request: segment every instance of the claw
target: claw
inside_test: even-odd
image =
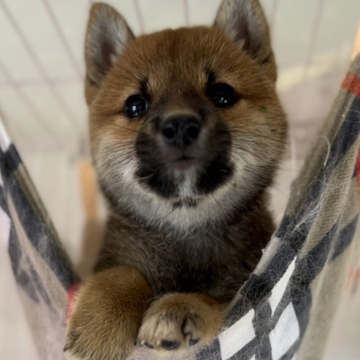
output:
[[[161,345],[164,349],[169,350],[174,350],[178,348],[179,348],[180,344],[179,342],[175,341],[166,340],[162,340]]]
[[[194,346],[201,340],[199,339],[192,339],[189,341],[189,346],[192,347],[190,346]]]

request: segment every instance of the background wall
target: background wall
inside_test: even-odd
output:
[[[87,154],[87,113],[83,93],[84,64],[83,59],[84,33],[91,1],[87,0],[0,0],[0,112],[21,154],[68,251],[74,263],[79,257],[84,216],[80,196],[78,160]],[[273,205],[276,216],[279,220],[289,192],[290,183],[299,169],[310,144],[316,136],[316,132],[329,110],[348,66],[356,32],[360,22],[360,0],[262,0],[270,24],[274,48],[279,68],[278,90],[290,123],[290,145],[275,187]],[[212,23],[221,0],[104,0],[118,9],[125,17],[136,34],[152,32],[163,28]],[[0,293],[7,296],[0,296],[0,359],[8,360],[37,359],[23,319],[22,309],[18,302],[6,251],[6,244],[0,244]],[[350,360],[357,358],[359,349],[348,344],[355,332],[347,327],[346,341],[343,337],[337,353],[331,348],[327,358]],[[344,325],[339,325],[340,333],[344,334]]]
[[[86,109],[83,96],[83,78],[84,74],[83,47],[84,32],[91,0],[0,0],[0,108],[19,147],[28,150],[60,150],[78,152],[81,144],[78,139],[86,134]],[[279,68],[279,78],[278,87],[291,120],[306,123],[317,117],[323,117],[340,81],[339,76],[346,68],[360,16],[360,1],[353,0],[262,0],[271,28],[274,46]],[[220,0],[112,0],[108,2],[118,9],[126,18],[136,34],[150,32],[168,27],[174,28],[187,25],[210,24],[213,20]],[[313,84],[317,79],[322,79],[321,84]],[[314,94],[317,99],[314,112]]]

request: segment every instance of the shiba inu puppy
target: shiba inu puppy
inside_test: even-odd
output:
[[[94,274],[81,287],[68,328],[66,346],[71,358],[101,360],[125,359],[132,355],[135,344],[146,346],[161,354],[179,354],[191,349],[198,349],[212,341],[221,328],[226,307],[257,264],[274,228],[267,206],[267,189],[271,183],[285,147],[286,121],[275,91],[276,67],[271,47],[268,26],[258,0],[224,0],[212,27],[197,27],[163,31],[135,38],[125,21],[114,9],[104,4],[92,5],[87,31],[85,49],[87,70],[86,83],[86,98],[89,106],[91,147],[99,184],[108,203],[108,222],[103,248]]]

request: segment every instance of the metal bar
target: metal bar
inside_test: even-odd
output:
[[[80,83],[83,84],[83,81],[77,77],[75,78],[72,77],[66,78],[55,77],[51,80],[55,83],[65,85],[71,85]],[[37,86],[45,83],[42,79],[34,78],[24,78],[20,81],[16,81],[19,86]],[[0,79],[0,88],[3,87],[7,87],[9,82],[5,81],[1,81]]]
[[[6,68],[4,64],[0,61],[0,71],[3,73],[6,80],[10,86],[14,89],[18,96],[25,104],[36,120],[40,126],[46,133],[56,140],[57,143],[59,143],[58,139],[52,128],[50,127],[45,118],[37,108],[32,101],[30,97],[26,94],[18,83],[11,77],[10,72]]]
[[[61,93],[56,87],[54,83],[48,75],[46,70],[38,58],[35,52],[28,41],[22,30],[16,21],[12,14],[3,0],[0,0],[0,5],[7,16],[22,43],[44,80],[47,85],[48,86],[63,110],[69,120],[70,127],[75,127],[80,135],[80,130],[79,126],[78,121],[70,109],[68,105],[64,99]]]
[[[140,29],[141,33],[145,33],[145,27],[144,20],[141,9],[140,5],[138,0],[134,0],[133,2],[135,7],[135,9],[137,16],[140,27]]]
[[[273,37],[275,24],[276,20],[276,17],[278,9],[278,0],[273,0],[272,4],[270,20],[270,27]]]
[[[310,40],[310,46],[309,44],[307,55],[304,64],[304,68],[303,81],[302,79],[303,85],[306,83],[309,68],[312,60],[317,38],[322,12],[325,0],[318,0],[315,16],[311,33]]]
[[[49,0],[42,0],[48,14],[51,20],[59,38],[68,57],[79,77],[79,78],[83,78],[83,72],[80,67],[74,54],[68,42],[60,24],[55,14],[48,1]]]
[[[308,71],[310,67],[314,52],[321,18],[324,2],[326,0],[318,0],[315,15],[313,24],[311,32],[310,42],[304,64],[304,68],[303,75],[301,83],[301,91],[300,96],[298,100],[298,112],[300,112],[303,104],[304,93],[306,90],[306,86],[308,74]],[[291,156],[293,168],[293,175],[296,176],[297,166],[297,158],[296,141],[294,136],[290,133]]]
[[[190,26],[190,16],[189,5],[188,0],[183,0],[184,15],[185,21],[186,26]]]
[[[9,137],[7,131],[11,131],[11,132],[16,134],[19,131],[20,136],[25,135],[20,127],[16,127],[16,129],[12,129],[10,125],[9,126],[10,122],[5,114],[0,107],[0,148],[3,147],[8,148],[8,147],[13,141],[13,139]],[[0,174],[0,185],[1,183],[1,172]],[[1,134],[1,130],[3,130],[3,134]],[[3,128],[1,127],[5,128],[5,129],[1,129]],[[4,131],[4,130],[5,130],[5,134]]]

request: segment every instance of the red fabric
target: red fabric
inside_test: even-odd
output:
[[[75,305],[74,299],[79,287],[80,283],[78,280],[77,282],[72,285],[69,289],[67,295],[67,302],[66,319],[68,320],[72,315],[74,311]]]
[[[356,74],[348,73],[345,79],[342,84],[342,88],[348,90],[360,99],[360,78],[355,75]]]

